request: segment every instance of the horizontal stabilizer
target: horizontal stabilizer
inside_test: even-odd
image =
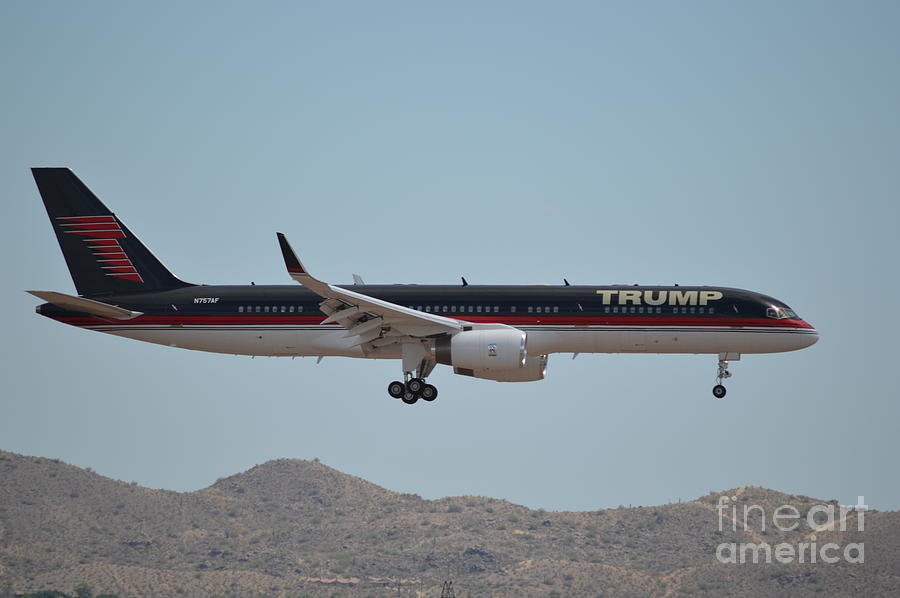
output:
[[[69,310],[78,311],[104,318],[119,320],[128,320],[140,316],[144,312],[136,312],[102,302],[52,291],[32,291],[27,292],[47,302]]]

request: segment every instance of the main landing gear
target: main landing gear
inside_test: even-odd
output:
[[[424,378],[414,378],[408,375],[406,375],[406,382],[396,381],[391,382],[388,387],[388,392],[391,397],[400,399],[405,403],[410,405],[416,403],[420,398],[425,401],[431,402],[437,398],[438,392],[436,387],[427,383]]]
[[[420,398],[429,402],[433,401],[437,398],[438,392],[435,386],[427,383],[425,379],[434,369],[436,363],[431,357],[427,346],[421,342],[406,342],[401,344],[401,350],[403,370],[403,381],[392,381],[388,387],[388,392],[392,397],[401,399],[405,404],[415,404]]]
[[[722,381],[731,377],[733,375],[728,371],[729,360],[740,360],[740,354],[728,353],[719,353],[718,368],[716,380],[716,384],[712,390],[714,398],[720,399],[724,398],[727,392],[725,387],[722,383]]]

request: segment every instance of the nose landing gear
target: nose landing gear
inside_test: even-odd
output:
[[[724,398],[727,392],[725,387],[722,383],[722,381],[731,377],[733,375],[728,371],[729,360],[740,360],[740,354],[730,353],[719,353],[718,368],[716,380],[716,384],[712,390],[714,397],[718,399]]]

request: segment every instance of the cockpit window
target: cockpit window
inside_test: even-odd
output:
[[[778,319],[799,319],[798,315],[792,310],[790,308],[777,306],[771,306],[767,308],[766,313],[767,317]]]

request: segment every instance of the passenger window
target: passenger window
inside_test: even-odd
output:
[[[554,306],[553,311],[554,313],[558,313],[559,312],[559,308],[558,306]]]
[[[695,313],[696,309],[697,308],[693,307],[694,306],[690,307],[690,313],[693,314]]]
[[[618,313],[619,309],[618,306],[614,306],[613,309],[613,313]]]
[[[542,308],[543,307],[539,306],[536,308],[536,312],[538,313],[542,313]]]
[[[606,313],[610,313],[610,307],[608,306],[604,306],[604,312]]]
[[[264,311],[265,313],[269,313],[270,309],[270,307],[268,306],[264,306]]]
[[[494,313],[499,313],[499,306],[494,306],[494,310],[493,308]]]
[[[478,305],[477,307],[476,305],[476,311],[477,313],[481,313],[482,311],[482,306]]]
[[[255,305],[255,311],[256,313],[260,313],[261,309],[261,306],[257,305],[256,307]]]
[[[527,310],[529,314],[530,313],[533,313],[533,306],[528,306]]]
[[[444,305],[446,306],[442,306],[442,311],[443,313],[447,313],[448,309],[448,306]]]
[[[517,309],[516,306],[511,306],[510,309],[511,312],[514,313],[515,313]]]
[[[454,313],[456,312],[456,306],[454,305],[455,306],[451,306],[451,312]]]
[[[425,309],[426,313],[430,313],[431,311],[431,306],[425,306]]]
[[[239,306],[238,308],[238,312],[241,313],[245,312],[244,311],[244,307],[243,306]]]
[[[473,311],[474,307],[471,305],[468,306],[468,311],[469,313],[473,313]]]
[[[714,312],[714,307],[709,307],[708,313],[713,314]]]

